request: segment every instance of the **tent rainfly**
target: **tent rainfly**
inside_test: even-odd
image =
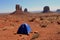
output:
[[[29,25],[25,23],[23,24],[19,27],[19,28],[17,32],[17,34],[27,34],[28,35],[31,31],[31,29]]]

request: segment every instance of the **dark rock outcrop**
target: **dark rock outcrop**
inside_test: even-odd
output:
[[[43,9],[43,13],[51,12],[50,11],[50,10],[49,6],[45,6]]]
[[[15,9],[17,10],[15,11],[22,11],[22,7],[21,6],[17,4]]]
[[[27,7],[26,9],[25,7],[24,12],[28,12]]]
[[[18,4],[16,4],[15,8],[16,10],[12,13],[10,14],[23,14],[22,7]]]
[[[60,8],[59,10],[58,8],[56,12],[60,13]]]

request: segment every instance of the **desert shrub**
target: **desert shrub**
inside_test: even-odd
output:
[[[17,33],[14,33],[15,36]]]
[[[27,40],[24,38],[20,39],[23,40]]]
[[[39,37],[39,33],[38,32],[34,32],[34,33],[31,39],[29,40],[34,40]]]
[[[15,24],[10,23],[12,24],[9,25],[14,26]]]
[[[26,7],[24,10],[24,12],[27,12],[28,11]]]
[[[50,22],[48,20],[44,20],[40,22],[40,27],[42,28],[46,28],[47,26]]]
[[[36,19],[34,18],[33,18],[28,21],[31,22],[32,22]]]
[[[19,22],[17,19],[16,22]]]
[[[36,18],[34,21],[37,23],[39,23],[40,19],[41,18]]]
[[[60,21],[57,21],[57,24],[60,24]]]
[[[41,24],[39,25],[43,28],[47,27],[47,24]]]
[[[56,33],[59,34],[60,34],[60,32]]]
[[[22,37],[22,35],[18,35],[21,37]]]
[[[46,20],[50,21],[50,23],[54,23],[56,19],[54,17],[50,17]]]
[[[18,38],[17,40],[19,40]]]
[[[44,20],[44,18],[42,17],[40,17],[40,20]]]
[[[3,20],[6,21],[8,20]]]
[[[40,18],[40,20],[43,20],[43,18]]]
[[[46,13],[50,11],[50,10],[49,6],[45,6],[43,9],[43,13]]]
[[[7,28],[3,28],[3,31],[7,30]]]

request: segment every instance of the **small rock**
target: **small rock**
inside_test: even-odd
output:
[[[29,40],[34,40],[39,37],[39,33],[38,32],[34,32],[34,33],[31,39]]]

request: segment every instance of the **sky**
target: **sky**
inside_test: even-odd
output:
[[[15,11],[15,5],[18,4],[23,7],[22,8],[24,11],[24,8],[27,8],[29,12],[30,11],[43,11],[43,7],[45,6],[49,6],[50,8],[50,10],[54,11],[58,9],[60,9],[60,0],[0,0],[0,13],[6,13]]]

